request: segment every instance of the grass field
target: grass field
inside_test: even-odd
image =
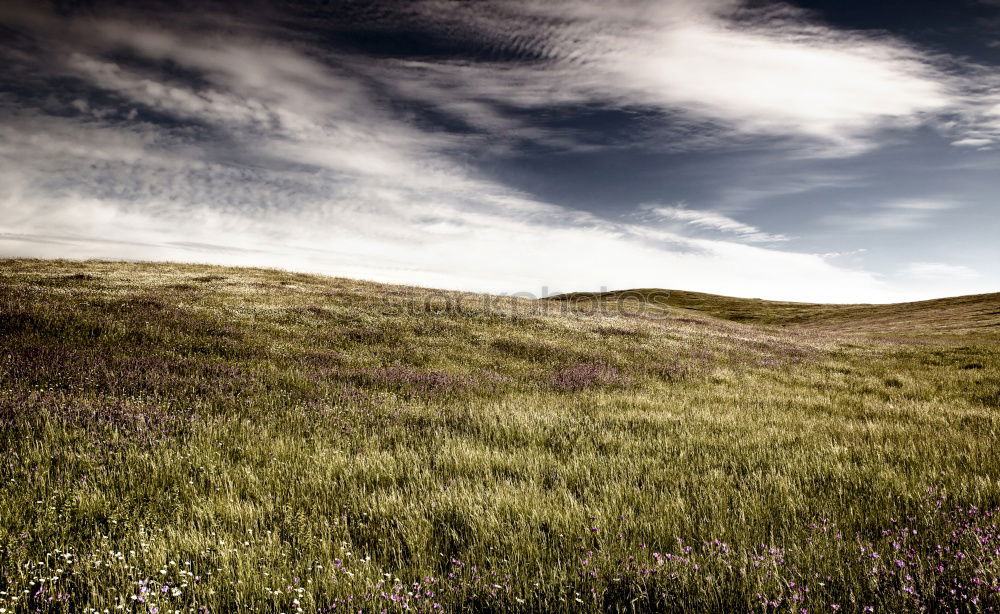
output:
[[[276,271],[165,264],[0,260],[0,612],[596,611],[813,612],[1000,611],[1000,294],[887,306],[834,306],[776,303],[667,291],[570,295],[539,301],[440,292]]]

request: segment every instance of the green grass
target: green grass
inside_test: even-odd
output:
[[[822,306],[646,290],[627,296],[573,295],[543,302],[444,292],[266,270],[163,264],[5,260],[0,265],[0,603],[7,612],[328,611],[756,611],[913,611],[986,611],[1000,602],[1000,448],[1000,295],[988,295],[891,306]]]

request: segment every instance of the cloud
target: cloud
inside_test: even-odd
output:
[[[864,232],[889,231],[902,231],[913,230],[927,227],[939,216],[946,212],[961,207],[961,203],[937,200],[898,200],[879,204],[869,210],[835,214],[825,216],[824,221],[828,224]]]
[[[379,77],[403,95],[423,99],[478,125],[498,124],[498,109],[508,106],[534,108],[560,104],[596,104],[616,108],[648,108],[690,122],[712,125],[735,138],[765,135],[798,138],[812,143],[815,153],[847,155],[872,147],[875,133],[888,128],[914,125],[957,103],[952,81],[936,60],[898,38],[840,31],[809,21],[808,14],[781,6],[752,10],[729,0],[630,1],[610,4],[593,0],[557,0],[552,2],[414,3],[408,9],[431,27],[460,33],[529,59],[523,62],[407,61],[377,68]],[[454,101],[478,101],[473,105],[458,105]]]
[[[973,148],[984,150],[993,149],[1000,141],[1000,72],[985,70],[980,70],[976,76],[979,82],[975,89],[976,95],[969,97],[957,111],[958,118],[946,124],[945,128],[958,135],[958,138],[952,141],[952,146]]]
[[[688,252],[661,249],[624,228],[602,224],[589,228],[536,223],[507,218],[453,216],[451,222],[461,224],[463,232],[408,234],[420,228],[382,213],[372,217],[388,231],[385,235],[358,235],[343,223],[351,220],[337,214],[271,215],[259,220],[236,215],[218,216],[207,210],[171,210],[165,206],[134,212],[106,201],[86,201],[76,198],[69,202],[47,202],[49,215],[33,217],[30,224],[20,224],[16,238],[7,233],[0,244],[23,255],[89,257],[195,261],[279,267],[408,284],[500,292],[540,292],[542,286],[561,291],[645,286],[649,283],[741,295],[809,300],[894,299],[892,291],[868,273],[838,268],[813,255],[789,253],[721,241],[696,240]],[[107,236],[129,237],[128,243],[108,241]],[[789,289],[788,279],[798,280],[797,288]],[[53,232],[61,242],[52,243]]]
[[[154,78],[142,76],[127,70],[112,62],[103,61],[78,53],[73,53],[69,59],[68,66],[75,74],[86,78],[95,86],[115,92],[132,101],[158,111],[170,113],[183,118],[191,118],[207,121],[238,124],[250,128],[263,128],[277,119],[264,104],[255,99],[245,99],[210,88],[194,91],[188,87],[176,86]],[[73,100],[74,107],[80,108],[87,102]]]
[[[930,289],[931,296],[944,297],[981,293],[994,291],[995,287],[988,283],[984,275],[975,269],[965,265],[941,262],[913,262],[900,269],[896,275],[896,284],[902,287],[909,286]]]
[[[867,252],[867,248],[858,248],[858,249],[840,252],[829,252],[820,254],[821,257],[830,259],[839,258],[849,258],[859,256]]]
[[[994,140],[990,138],[984,138],[966,137],[954,141],[950,144],[959,147],[987,148],[993,144]]]
[[[916,262],[910,264],[901,271],[901,275],[921,281],[951,281],[974,280],[982,277],[981,273],[967,266],[933,262]]]
[[[755,227],[713,211],[695,210],[689,209],[683,206],[647,206],[648,210],[661,219],[675,221],[697,228],[710,230],[725,234],[735,235],[741,240],[749,242],[775,242],[788,240],[788,238],[782,235],[766,233]]]
[[[95,119],[80,121],[22,112],[6,129],[11,147],[0,150],[4,163],[0,176],[0,249],[9,254],[45,257],[89,257],[192,261],[280,267],[393,282],[475,290],[538,293],[543,286],[568,290],[657,284],[722,292],[815,300],[840,300],[857,296],[873,300],[894,296],[889,288],[868,273],[837,268],[812,255],[782,252],[632,227],[538,201],[436,158],[433,150],[399,158],[406,166],[387,172],[365,172],[335,159],[304,169],[286,158],[255,168],[213,159],[211,150],[195,148],[168,128]],[[264,150],[276,137],[266,134],[248,140],[247,146]],[[316,144],[304,138],[289,142],[290,153]],[[201,116],[231,126],[210,111]],[[322,143],[329,137],[321,129],[312,137]],[[791,290],[786,281],[799,278],[803,281]]]

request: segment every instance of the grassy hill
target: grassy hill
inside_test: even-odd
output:
[[[781,326],[790,326],[907,334],[912,335],[943,334],[968,334],[997,336],[1000,332],[1000,293],[986,294],[895,304],[821,304],[773,301],[729,297],[703,293],[656,289],[637,289],[597,293],[572,293],[550,297],[550,301],[572,304],[576,309],[589,310],[621,304],[623,310],[631,310],[648,314],[661,313],[667,316],[693,312],[731,321]]]
[[[0,607],[8,612],[595,611],[979,611],[1000,605],[1000,454],[1000,345],[997,338],[997,294],[888,306],[831,306],[753,301],[680,292],[640,291],[632,297],[580,295],[537,301],[428,290],[268,270],[165,264],[5,260],[0,268]]]

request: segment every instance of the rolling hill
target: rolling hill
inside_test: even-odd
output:
[[[572,293],[555,296],[545,300],[569,303],[582,310],[595,309],[602,305],[619,303],[632,304],[637,311],[643,305],[647,314],[656,311],[666,314],[697,313],[735,322],[782,326],[862,330],[868,332],[892,332],[916,334],[962,333],[995,335],[1000,331],[1000,293],[974,295],[896,304],[825,304],[786,302],[738,298],[686,291],[654,289],[634,289],[599,293]]]
[[[440,291],[278,271],[176,264],[0,260],[0,612],[198,612],[473,611],[484,612],[985,611],[1000,604],[1000,350],[996,294],[878,307],[802,305],[653,290],[613,295],[576,294],[542,301]]]

